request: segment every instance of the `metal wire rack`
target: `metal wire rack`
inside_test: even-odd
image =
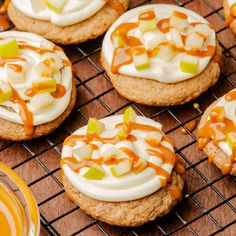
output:
[[[190,132],[185,125],[192,120],[199,120],[207,106],[219,97],[236,86],[236,39],[228,28],[224,27],[224,19],[221,0],[165,0],[161,1],[139,0],[131,0],[130,9],[145,3],[171,3],[194,10],[205,17],[215,28],[220,44],[223,49],[225,68],[218,83],[206,93],[194,101],[184,105],[175,107],[153,108],[131,103],[120,96],[113,88],[109,78],[100,65],[100,51],[103,37],[83,44],[70,46],[64,48],[67,54],[73,63],[78,93],[78,101],[76,107],[68,119],[52,134],[33,141],[16,143],[17,142],[0,141],[0,160],[7,164],[20,174],[34,193],[40,209],[42,230],[40,235],[132,235],[217,235],[235,235],[236,229],[236,191],[235,178],[228,176],[222,176],[217,169],[209,164],[206,157],[201,152],[197,150],[195,132]],[[186,167],[185,181],[186,180],[185,196],[182,202],[167,216],[141,227],[133,228],[122,228],[111,226],[97,221],[84,213],[74,204],[67,199],[60,180],[60,170],[59,166],[62,143],[65,138],[78,128],[86,124],[89,117],[94,116],[100,118],[122,112],[130,104],[139,114],[161,122],[164,126],[164,130],[176,143],[176,153],[183,160]],[[182,135],[179,128],[184,128],[188,135]],[[193,107],[193,102],[200,104],[198,110]]]

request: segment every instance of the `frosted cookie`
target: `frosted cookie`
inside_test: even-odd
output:
[[[225,21],[226,25],[230,27],[234,34],[236,34],[236,19],[235,21],[236,15],[236,0],[224,0],[223,4],[224,8]]]
[[[110,116],[99,121],[94,118],[88,120],[88,125],[79,129],[65,140],[63,146],[61,163],[62,173],[62,181],[66,192],[69,198],[79,205],[81,209],[96,219],[113,225],[124,226],[137,226],[153,220],[166,214],[181,200],[184,182],[180,174],[184,174],[184,168],[176,159],[172,141],[161,131],[162,125],[150,119],[136,115],[130,106],[123,115]]]
[[[0,236],[23,236],[28,235],[35,236],[39,236],[40,228],[40,221],[39,212],[35,198],[30,190],[24,182],[14,171],[9,168],[4,164],[0,162],[0,221],[1,225],[0,230]]]
[[[103,34],[118,17],[125,12],[128,7],[128,0],[92,0],[88,1],[82,0],[62,0],[58,1],[48,0],[43,0],[39,1],[35,0],[11,0],[8,10],[8,15],[12,21],[19,30],[27,31],[38,34],[47,38],[52,41],[62,44],[72,44],[84,42],[90,39],[94,39]]]
[[[206,20],[199,15],[189,10],[172,5],[158,4],[146,5],[129,11],[122,15],[112,26],[108,31],[104,39],[102,47],[102,56],[101,61],[103,66],[110,77],[114,86],[120,94],[130,100],[141,104],[162,106],[171,105],[182,104],[195,98],[217,82],[220,72],[221,50],[217,42],[215,32]]]
[[[199,130],[197,136],[198,145],[201,150],[208,156],[210,163],[214,163],[221,171],[223,175],[230,174],[236,177],[236,112],[236,89],[234,89],[212,104],[205,112],[203,116],[199,125]]]
[[[72,77],[72,67],[71,63],[61,48],[41,37],[33,34],[14,31],[0,33],[0,138],[10,140],[26,140],[45,135],[51,132],[60,125],[69,114],[75,104],[76,96],[76,89]]]

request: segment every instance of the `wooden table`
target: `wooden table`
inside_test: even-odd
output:
[[[54,133],[36,140],[25,142],[17,142],[0,141],[0,160],[8,165],[21,175],[34,193],[39,205],[43,226],[40,235],[64,235],[77,234],[89,236],[104,235],[166,235],[170,233],[177,235],[207,235],[219,231],[219,235],[236,235],[236,216],[235,212],[236,202],[236,182],[232,177],[222,176],[218,169],[208,163],[207,158],[197,148],[195,136],[196,131],[183,135],[179,129],[192,120],[199,120],[203,112],[210,103],[233,88],[236,84],[236,39],[229,29],[225,28],[221,0],[196,0],[192,1],[184,0],[149,1],[139,0],[131,0],[130,9],[145,2],[156,3],[166,3],[177,4],[195,11],[205,17],[215,28],[220,43],[224,50],[224,70],[218,83],[206,93],[194,101],[183,106],[167,107],[157,107],[151,108],[133,103],[133,108],[140,114],[151,118],[162,123],[164,127],[164,131],[175,141],[179,157],[183,160],[187,170],[185,175],[186,185],[185,192],[186,196],[180,204],[176,207],[172,213],[162,219],[138,228],[124,228],[114,227],[94,220],[85,214],[74,204],[67,199],[60,181],[60,173],[59,166],[62,143],[67,136],[78,128],[86,124],[88,117],[94,117],[101,118],[105,116],[123,112],[124,108],[131,104],[114,90],[108,77],[104,72],[100,63],[100,51],[103,37],[77,46],[69,46],[64,48],[71,61],[76,72],[76,78],[78,94],[78,99],[76,107],[68,119]],[[200,104],[199,110],[192,108],[195,101]]]

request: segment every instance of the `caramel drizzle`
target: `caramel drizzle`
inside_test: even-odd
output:
[[[215,146],[219,146],[220,141],[221,142],[227,142],[226,137],[228,133],[234,130],[236,130],[236,127],[233,121],[225,117],[225,112],[224,107],[217,106],[211,110],[209,117],[210,118],[206,123],[198,132],[197,136],[198,146],[201,151],[211,140]],[[233,147],[232,154],[230,157],[229,163],[225,163],[220,167],[222,174],[228,174],[231,172],[236,155],[236,144],[234,144]],[[235,91],[230,92],[224,96],[226,100],[231,101],[235,101],[236,99],[236,95]],[[214,158],[214,157],[209,159],[209,162],[213,162]]]
[[[109,7],[117,11],[118,14],[121,15],[125,12],[125,8],[124,7],[120,2],[119,0],[104,0],[108,7]]]
[[[131,36],[128,35],[129,31],[134,29],[138,27],[138,23],[122,23],[122,24],[118,26],[112,34],[111,39],[112,41],[114,37],[119,36],[125,45],[115,48],[112,61],[111,70],[113,74],[117,74],[119,70],[122,66],[130,64],[133,62],[131,54],[131,47],[139,46],[143,44],[141,42],[138,38]],[[197,56],[202,58],[208,56],[213,57],[215,53],[215,47],[211,45],[208,45],[205,51],[201,51],[198,49],[187,50],[183,48],[179,48],[174,45],[171,44],[173,46],[173,49],[179,53],[186,53],[193,56]],[[164,18],[157,23],[157,27],[163,32],[165,33],[169,32],[170,27],[169,24],[169,18]],[[169,42],[163,42],[156,47],[152,50],[147,51],[149,57],[154,57],[161,48],[162,47],[170,44]],[[203,23],[195,22],[191,24],[194,25],[201,24]],[[183,41],[185,40],[185,36],[182,36]]]
[[[116,161],[120,162],[126,159],[126,158],[117,159],[113,158],[110,161],[104,162],[103,158],[101,157],[95,160],[87,160],[79,161],[75,158],[71,157],[62,158],[61,165],[67,164],[70,168],[76,172],[78,172],[81,168],[86,167],[90,167],[95,163],[100,165],[104,164],[108,165],[112,165],[117,164]],[[159,158],[163,161],[163,165],[164,164],[176,165],[176,155],[169,149],[163,146],[159,143],[157,143],[153,140],[145,140],[150,147],[160,150],[147,149],[147,153],[152,156]],[[116,144],[123,140],[115,136],[111,138],[104,138],[93,135],[71,135],[65,140],[63,145],[65,145],[73,147],[77,141],[82,141],[88,144],[94,141],[99,141],[103,143],[107,143]],[[149,125],[145,125],[133,122],[128,122],[124,123],[116,124],[116,129],[123,125],[126,125],[126,128],[131,132],[132,130],[155,131],[160,131],[160,129]],[[163,188],[167,184],[170,179],[170,174],[162,168],[150,162],[147,162],[147,167],[151,168],[155,170],[156,174],[162,176],[161,180],[161,185]],[[132,170],[135,171],[137,167],[137,164],[140,158],[139,156],[129,149],[121,146],[120,150],[124,152],[129,158],[132,164]],[[137,140],[137,138],[131,135],[129,135],[126,140],[133,142]],[[164,136],[163,139],[164,140],[172,145],[173,144],[167,136]]]
[[[226,16],[225,22],[226,26],[230,25],[234,19],[236,15],[236,3],[232,4],[234,5],[229,6],[227,1],[226,9],[228,16],[227,18]]]

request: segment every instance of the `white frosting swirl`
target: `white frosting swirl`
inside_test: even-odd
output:
[[[173,59],[167,62],[162,61],[158,57],[154,57],[150,58],[150,63],[152,65],[148,68],[140,71],[136,70],[133,63],[126,65],[121,66],[119,69],[119,73],[125,75],[135,77],[155,80],[159,81],[163,83],[175,83],[189,79],[197,75],[197,74],[193,75],[188,73],[181,72],[179,69],[179,63],[181,59],[187,54],[185,53],[178,53]],[[102,52],[107,62],[111,67],[115,48],[112,42],[111,37],[112,34],[119,25],[123,23],[134,22],[138,22],[138,17],[139,13],[146,9],[154,8],[155,10],[158,21],[161,19],[166,18],[170,16],[174,10],[185,13],[188,17],[189,23],[196,22],[208,23],[204,18],[192,11],[179,7],[173,5],[161,4],[154,4],[150,5],[147,5],[132,9],[122,15],[111,27],[106,34],[103,43]],[[211,59],[210,55],[205,57],[199,57],[199,68],[198,75],[206,68]],[[212,30],[207,43],[209,45],[216,46],[216,39],[215,32]],[[140,30],[137,28],[132,30],[132,35],[141,39]],[[167,40],[171,39],[170,33],[166,33]]]
[[[227,118],[233,121],[236,126],[236,113],[235,115],[236,109],[236,101],[227,101],[225,98],[226,95],[222,97],[216,105],[216,106],[220,106],[224,107],[225,111],[225,114]],[[228,156],[231,156],[232,154],[232,150],[227,142],[221,142],[220,141],[219,146]],[[236,90],[235,88],[234,90]]]
[[[29,71],[26,74],[24,83],[12,84],[11,85],[27,103],[28,108],[33,115],[33,126],[44,124],[54,120],[62,114],[66,109],[70,101],[72,88],[72,71],[70,66],[65,66],[58,72],[55,75],[56,82],[64,86],[66,90],[66,92],[64,96],[60,98],[56,99],[53,98],[54,102],[52,107],[50,109],[44,110],[39,113],[35,111],[34,106],[33,108],[29,102],[28,104],[29,99],[25,95],[26,90],[32,88],[32,81],[36,80],[41,78],[35,73],[35,67],[41,60],[41,55],[35,51],[30,50],[26,49],[20,49],[20,57],[26,59],[29,67]],[[13,37],[18,41],[24,41],[24,44],[40,48],[42,41],[49,42],[42,37],[34,34],[15,31],[8,31],[0,33],[0,38],[4,38]],[[0,118],[19,124],[23,124],[20,115],[18,114],[19,110],[19,105],[9,101],[1,104],[0,109]],[[8,82],[7,75],[6,66],[0,68],[0,81]],[[62,59],[69,60],[64,52],[55,50],[54,53],[58,54]],[[9,106],[13,111],[8,109]],[[18,64],[15,61],[14,64]]]
[[[57,13],[47,8],[44,10],[37,13],[33,11],[32,7],[31,2],[30,0],[11,0],[15,7],[24,14],[35,19],[41,20],[45,20],[50,21],[54,24],[60,26],[67,26],[78,23],[89,18],[97,12],[105,5],[105,1],[103,0],[92,0],[88,1],[82,0],[67,0],[67,1],[64,6],[61,14],[57,14]]]
[[[63,164],[62,167],[65,175],[73,186],[79,191],[92,198],[105,201],[118,202],[138,199],[149,195],[161,188],[161,179],[165,180],[165,177],[157,174],[154,170],[148,167],[138,174],[131,172],[118,178],[113,177],[107,165],[102,165],[106,172],[106,176],[100,180],[90,180],[81,176],[89,169],[85,167],[81,169],[79,173],[74,172],[67,164]],[[147,135],[147,131],[134,130],[130,133],[138,139],[134,142],[122,141],[115,145],[116,148],[126,147],[133,151],[138,156],[160,167],[170,174],[172,173],[173,165],[164,163],[161,159],[147,154],[147,149],[155,149],[151,147],[144,141],[144,137]],[[99,136],[106,138],[114,137],[118,130],[115,126],[123,121],[123,115],[118,115],[105,118],[101,120],[106,126],[106,130]],[[138,123],[152,126],[161,129],[162,125],[150,119],[144,117],[138,116],[135,122]],[[99,148],[99,150],[93,153],[92,159],[99,157],[102,153],[114,145],[110,144],[103,144],[100,142],[96,142]],[[73,157],[73,147],[66,145],[64,145],[62,152],[62,159],[68,157]],[[86,134],[87,125],[76,131],[74,134]],[[164,140],[163,146],[166,145],[173,153],[174,151],[172,146]],[[79,140],[74,147],[81,146],[85,144]],[[122,153],[123,158],[126,153]]]

